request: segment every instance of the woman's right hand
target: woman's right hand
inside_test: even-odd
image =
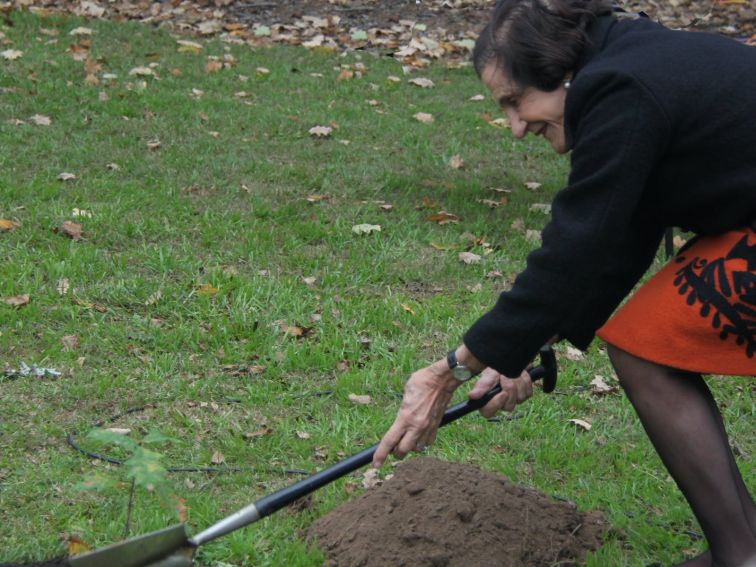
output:
[[[502,391],[491,399],[488,403],[479,410],[484,417],[491,418],[500,410],[512,412],[517,404],[521,403],[530,398],[533,393],[532,381],[527,371],[523,371],[519,377],[514,379],[507,377],[491,368],[486,368],[468,394],[468,399],[479,399],[499,383]]]

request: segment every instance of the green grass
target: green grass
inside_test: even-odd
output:
[[[318,470],[377,441],[392,421],[408,373],[443,355],[517,273],[534,244],[510,225],[520,217],[528,229],[540,230],[548,218],[529,205],[549,202],[566,175],[568,164],[537,139],[514,143],[508,132],[486,124],[480,113],[496,113],[492,102],[468,101],[483,90],[471,69],[448,69],[439,63],[420,73],[436,81],[434,90],[409,86],[397,61],[369,54],[312,52],[297,48],[252,48],[209,41],[200,54],[178,52],[175,35],[141,26],[13,13],[0,30],[23,57],[0,61],[0,218],[16,220],[21,227],[0,233],[0,298],[29,293],[32,302],[18,310],[0,303],[0,363],[15,369],[23,362],[59,369],[61,378],[0,379],[0,560],[13,561],[47,558],[66,553],[60,534],[75,535],[93,547],[120,540],[124,529],[129,490],[82,492],[75,487],[95,471],[123,480],[118,468],[82,456],[65,445],[65,433],[77,431],[81,445],[100,451],[82,436],[97,422],[139,406],[147,408],[115,419],[112,426],[132,428],[135,439],[154,427],[177,440],[164,449],[166,465],[208,467],[217,451],[241,473],[176,473],[169,476],[171,491],[185,500],[194,533],[244,505],[299,478],[282,469]],[[560,345],[560,381],[555,396],[538,395],[515,412],[519,419],[490,422],[472,416],[442,431],[431,454],[450,461],[471,463],[606,514],[613,528],[587,565],[640,565],[653,561],[671,562],[704,546],[684,532],[699,529],[621,394],[596,398],[587,386],[594,375],[613,376],[598,344],[579,362],[569,361]],[[350,498],[346,485],[360,486],[360,474],[319,490],[303,513],[288,510],[201,548],[199,564],[319,566],[323,556],[302,540],[311,521]],[[744,379],[712,380],[748,483],[754,485],[751,385]],[[144,533],[176,522],[176,514],[151,493],[137,491],[130,533]],[[83,64],[65,51],[77,40],[68,33],[81,24],[93,28],[90,57],[101,65],[99,85],[86,85]],[[338,68],[360,61],[369,69],[365,77],[337,82]],[[68,219],[83,224],[83,238],[75,242],[52,230]],[[234,65],[213,74],[204,69],[208,56],[233,55]],[[460,216],[459,224],[438,225],[426,218],[442,209]],[[307,133],[311,126],[337,124],[330,139],[316,141]],[[492,210],[479,201],[499,198],[494,188],[509,189],[508,204]],[[467,248],[484,256],[480,265],[465,265],[456,256]],[[129,76],[130,69],[152,63],[158,77]],[[354,235],[353,224],[380,224],[381,233]],[[588,418],[595,427],[588,433],[576,431],[569,418]],[[282,332],[282,325],[310,328],[302,339]],[[353,405],[350,393],[371,395],[372,405]],[[417,111],[434,114],[434,124],[421,124],[412,118]],[[51,126],[36,126],[29,121],[35,113],[51,117]],[[79,345],[66,351],[60,338],[75,334]],[[463,171],[447,165],[455,153],[465,158]],[[92,217],[72,217],[73,208],[91,211]],[[76,174],[74,181],[58,181],[63,171]],[[524,187],[529,180],[543,183],[535,192]],[[64,277],[70,285],[62,296],[57,288]],[[497,269],[503,278],[485,277]]]

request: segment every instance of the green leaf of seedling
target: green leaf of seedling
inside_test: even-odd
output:
[[[75,489],[82,491],[105,491],[111,489],[117,489],[122,487],[122,483],[108,476],[99,473],[95,473],[90,475],[81,482],[76,484]]]
[[[167,472],[160,462],[162,455],[158,453],[142,447],[138,447],[132,456],[124,464],[128,468],[127,477],[134,479],[135,484],[151,491],[165,482]]]
[[[159,431],[153,429],[142,441],[143,444],[160,444],[172,442],[176,441],[176,439],[163,434]]]
[[[114,445],[122,447],[130,451],[136,450],[138,446],[136,442],[127,436],[122,434],[102,429],[93,429],[87,434],[87,438],[95,441],[104,445]]]

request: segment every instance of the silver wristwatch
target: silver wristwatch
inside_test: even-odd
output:
[[[453,350],[447,354],[447,360],[449,368],[454,378],[461,383],[467,381],[473,377],[473,371],[466,366],[458,362],[456,356],[456,352]]]

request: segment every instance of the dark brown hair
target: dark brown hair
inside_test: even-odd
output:
[[[488,63],[495,63],[517,85],[522,88],[531,86],[546,91],[553,91],[575,67],[583,49],[589,41],[587,30],[591,23],[599,16],[612,13],[612,4],[605,0],[499,0],[490,21],[477,40],[473,54],[473,62],[479,77]]]

